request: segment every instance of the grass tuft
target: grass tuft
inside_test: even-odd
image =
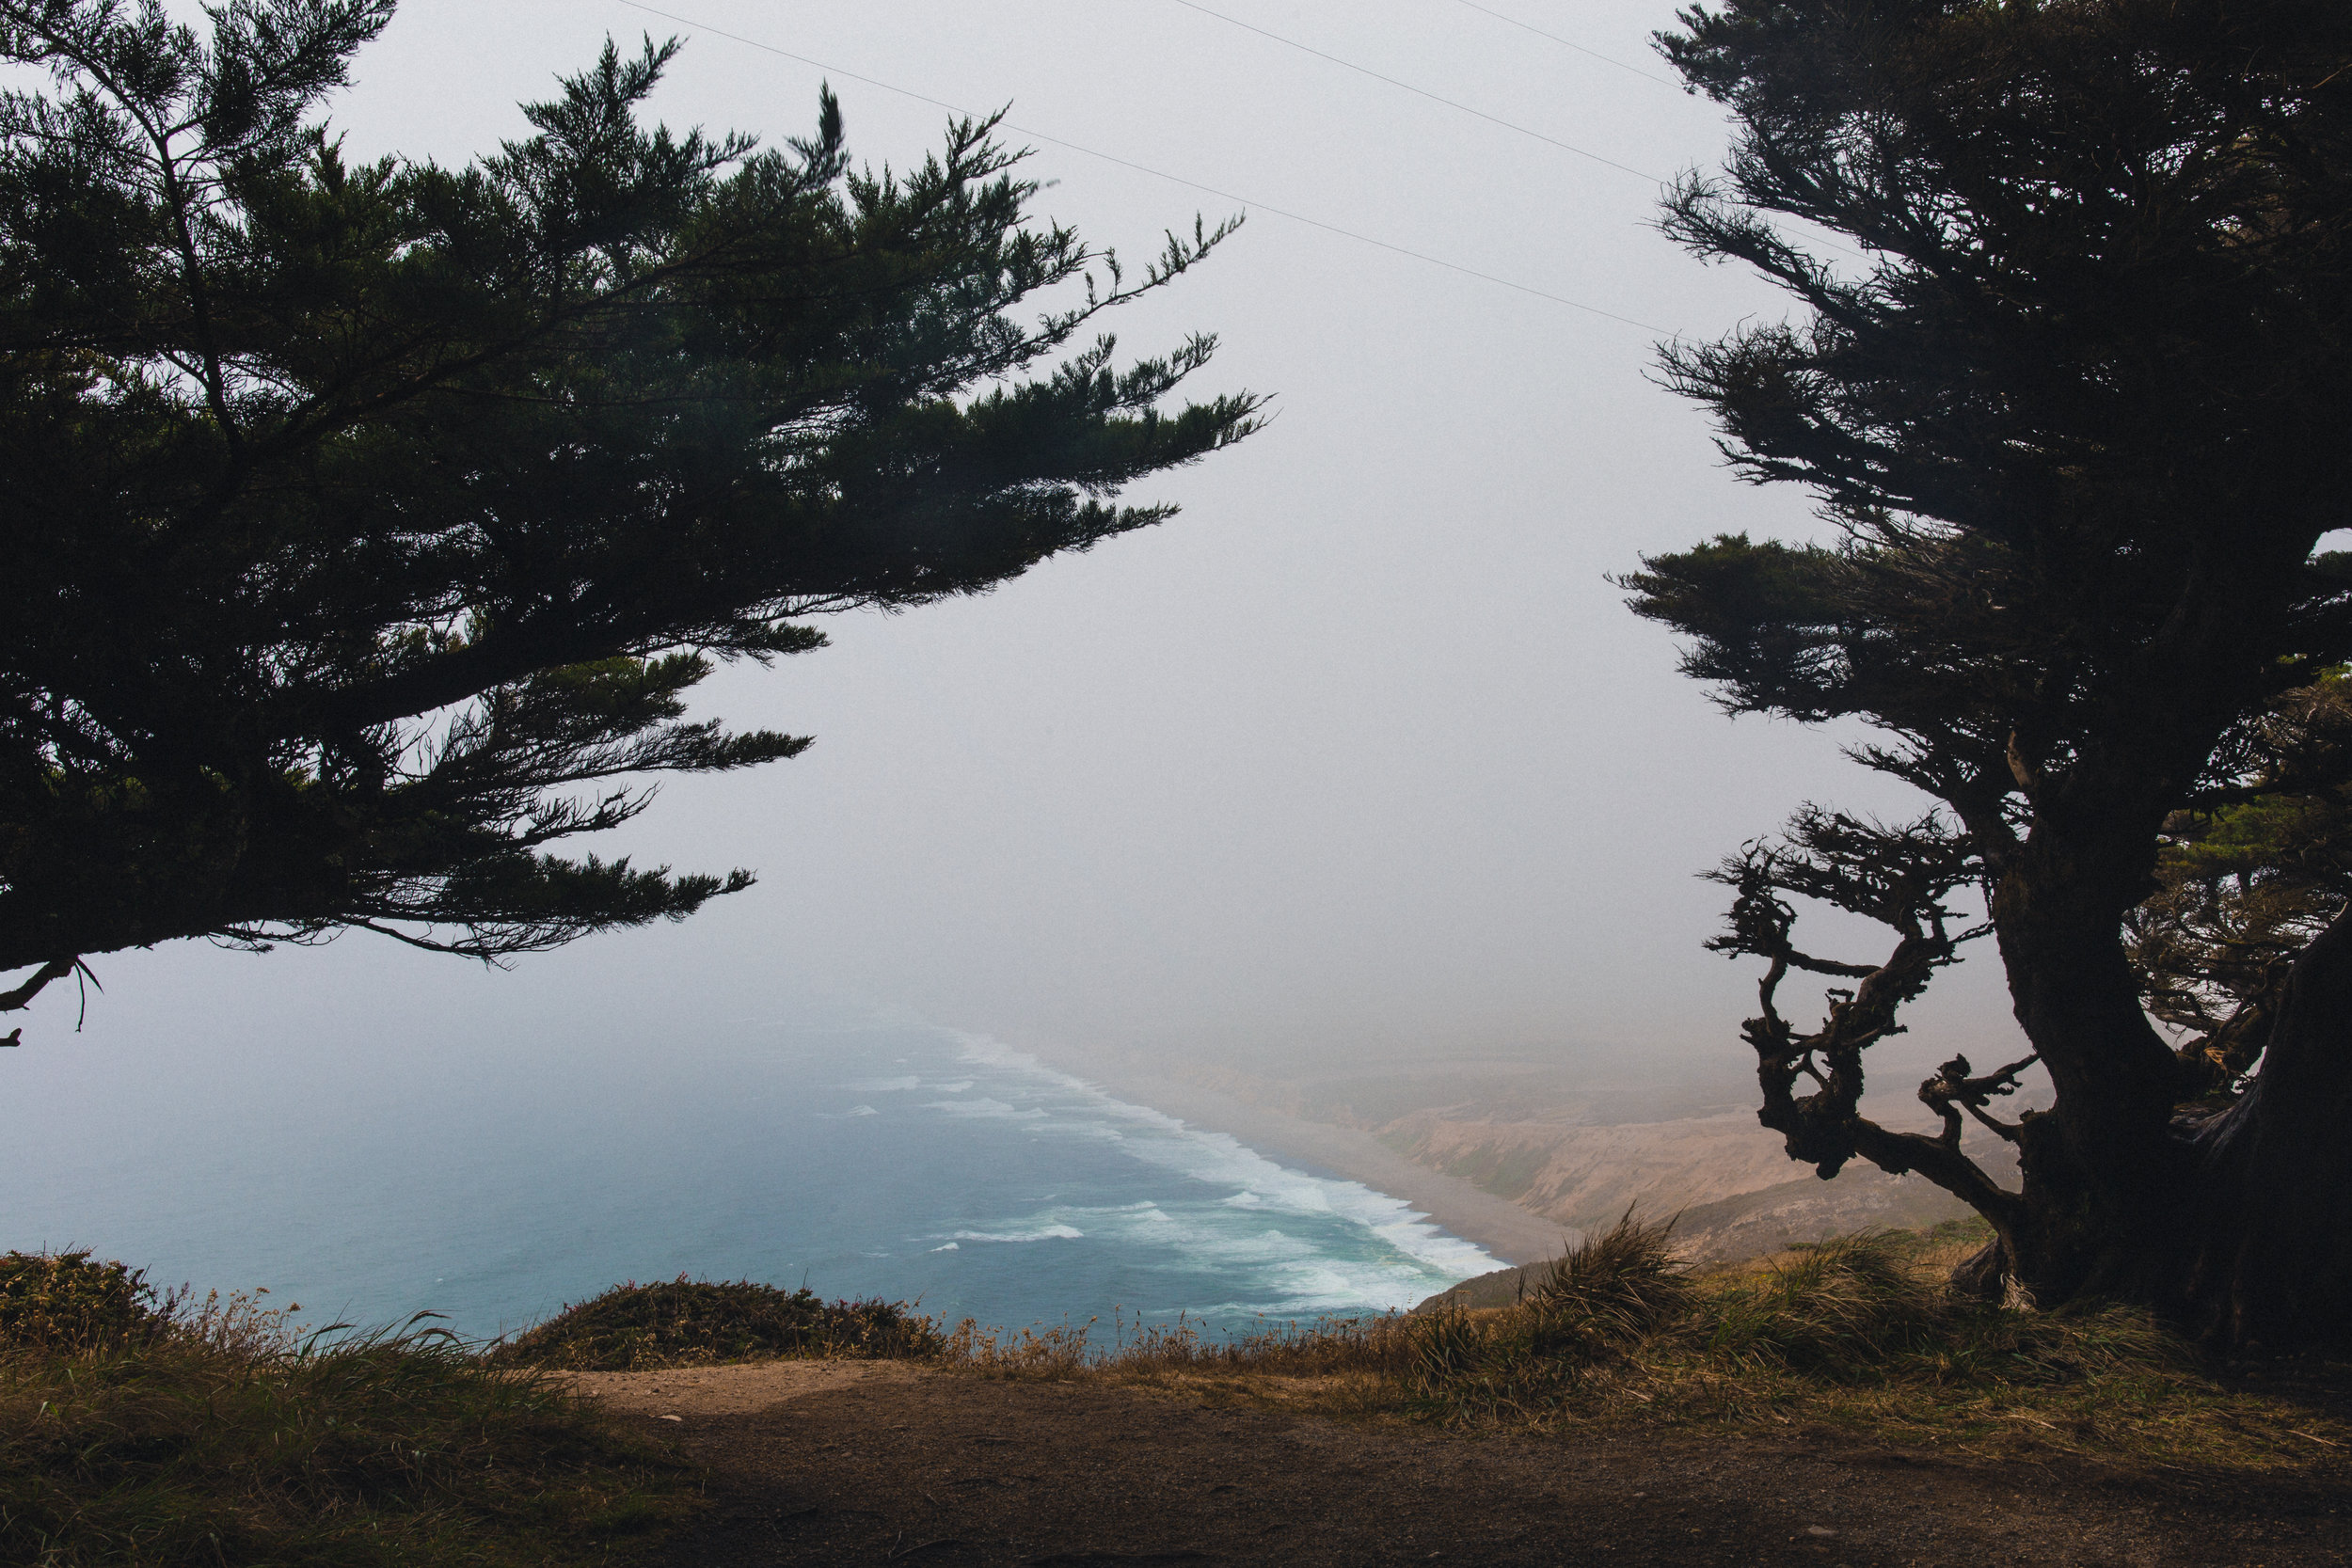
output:
[[[1447,1303],[1407,1321],[1405,1331],[1412,1356],[1405,1386],[1415,1399],[1452,1413],[1526,1414],[1557,1402],[1570,1386],[1598,1366],[1624,1359],[1630,1347],[1688,1313],[1695,1297],[1687,1268],[1670,1250],[1671,1222],[1655,1225],[1638,1221],[1629,1210],[1613,1228],[1589,1236],[1555,1262],[1513,1308],[1475,1310]]]
[[[1150,1324],[1116,1316],[1109,1344],[1095,1342],[1096,1322],[1032,1327],[1016,1332],[984,1328],[969,1318],[946,1336],[940,1358],[947,1367],[993,1378],[1053,1380],[1088,1376],[1135,1382],[1239,1374],[1260,1377],[1313,1378],[1375,1369],[1399,1375],[1410,1353],[1401,1318],[1388,1316],[1271,1323],[1253,1332],[1211,1338],[1199,1324],[1181,1312],[1173,1324]]]
[[[1629,1209],[1611,1229],[1589,1236],[1555,1261],[1525,1303],[1536,1315],[1579,1324],[1599,1341],[1620,1344],[1641,1337],[1687,1309],[1693,1296],[1687,1268],[1673,1253],[1670,1244],[1673,1221],[1651,1225],[1638,1220]]]
[[[1912,1266],[1913,1249],[1892,1234],[1866,1232],[1835,1239],[1769,1262],[1760,1273],[1717,1292],[1706,1338],[1708,1352],[1734,1362],[1756,1363],[1847,1376],[1944,1339],[1964,1318],[1942,1288]]]

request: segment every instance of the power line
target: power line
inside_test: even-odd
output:
[[[1470,0],[1456,0],[1460,4],[1502,22],[1548,40],[1559,45],[1678,91],[1684,90],[1684,85],[1631,64],[1599,53],[1569,40]]]
[[[1025,136],[1371,246],[1646,331],[1678,337],[1674,331],[1484,271],[1263,202],[1006,121],[1003,128]],[[771,54],[969,119],[979,117],[955,104],[755,40],[729,32],[635,0],[613,0],[619,5]]]
[[[1663,179],[1451,98],[1446,97],[1275,33],[1189,0],[1172,0],[1177,5],[1617,170],[1663,185]]]

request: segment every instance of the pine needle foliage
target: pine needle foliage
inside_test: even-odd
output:
[[[1131,483],[1214,453],[1256,427],[1254,396],[1178,397],[1215,348],[1207,335],[1122,360],[1104,314],[1184,274],[1224,235],[1199,223],[1137,270],[1030,211],[1039,187],[988,121],[958,121],[932,156],[880,172],[851,161],[838,103],[820,92],[811,134],[774,145],[649,124],[643,110],[678,45],[608,46],[549,99],[521,106],[526,134],[459,167],[399,156],[355,163],[323,111],[392,13],[391,0],[233,0],[183,23],[157,0],[4,0],[0,23],[0,447],[8,559],[0,585],[0,973],[33,966],[0,1012],[78,973],[86,956],[195,936],[249,948],[362,928],[488,960],[686,913],[751,883],[749,872],[680,873],[559,849],[636,818],[661,775],[742,769],[799,754],[809,738],[689,716],[689,694],[723,661],[767,661],[822,646],[821,617],[981,594],[1046,560],[1160,522],[1173,508],[1118,499]]]

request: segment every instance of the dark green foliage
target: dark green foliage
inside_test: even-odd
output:
[[[565,1310],[490,1352],[491,1363],[580,1370],[627,1370],[773,1357],[842,1356],[875,1358],[926,1358],[940,1355],[946,1342],[934,1324],[903,1304],[873,1300],[826,1303],[805,1288],[791,1291],[762,1283],[691,1281],[682,1277],[668,1283],[621,1285]]]
[[[2334,670],[2311,686],[2287,694],[2239,738],[2238,787],[2167,819],[2156,871],[2159,890],[2126,919],[2127,952],[2140,977],[2149,1012],[2181,1036],[2185,1087],[2228,1104],[2269,1043],[2295,959],[2328,926],[2352,895],[2352,677]]]
[[[467,166],[346,159],[319,109],[391,13],[389,0],[237,0],[192,29],[146,0],[12,0],[0,7],[0,59],[21,68],[0,102],[0,462],[8,470],[8,571],[0,578],[0,970],[38,964],[34,990],[86,955],[195,935],[251,946],[361,927],[488,958],[685,912],[750,880],[550,853],[564,839],[625,824],[647,805],[646,775],[741,768],[796,754],[807,739],[688,719],[685,699],[720,659],[765,660],[822,645],[811,617],[982,592],[1044,560],[1161,520],[1168,508],[1116,504],[1123,485],[1220,449],[1254,427],[1251,396],[1163,406],[1213,348],[1205,337],[1120,368],[1096,317],[1190,267],[1223,231],[1177,240],[1140,277],[1027,212],[1036,190],[983,124],[955,124],[939,152],[900,174],[858,171],[829,93],[811,135],[778,148],[642,125],[637,115],[675,46],[604,56],[526,114],[530,133]]]
[[[146,1343],[168,1328],[169,1313],[157,1308],[154,1290],[144,1282],[144,1274],[117,1261],[94,1260],[87,1250],[50,1254],[8,1253],[0,1258],[0,1352],[19,1349],[66,1354],[121,1349]]]
[[[688,1507],[691,1477],[624,1438],[558,1380],[531,1370],[485,1368],[465,1346],[436,1331],[365,1334],[332,1342],[291,1338],[278,1318],[232,1300],[180,1314],[159,1333],[73,1347],[13,1343],[0,1348],[0,1560],[61,1568],[134,1563],[163,1568],[244,1568],[247,1565],[540,1564],[605,1560],[614,1542]],[[119,1265],[83,1262],[86,1273],[132,1279]]]
[[[2352,1323],[2352,1143],[2339,1132],[2352,1058],[2334,1038],[2352,940],[2318,941],[2345,909],[2332,826],[2347,777],[2324,673],[2352,657],[2352,591],[2321,538],[2351,520],[2352,10],[2328,0],[1731,0],[1691,9],[1661,46],[1690,82],[1733,112],[1740,133],[1724,174],[1684,181],[1667,202],[1666,230],[1701,257],[1745,262],[1788,292],[1799,316],[1666,352],[1670,381],[1717,418],[1727,460],[1751,482],[1803,483],[1820,499],[1824,539],[1789,545],[1734,534],[1643,562],[1632,608],[1688,639],[1684,663],[1728,711],[1868,725],[1851,756],[1928,795],[1931,812],[1893,826],[1808,806],[1782,841],[1752,843],[1720,873],[1738,896],[1720,951],[1762,960],[1761,1015],[1748,1022],[1769,1124],[1826,1178],[1853,1157],[1925,1175],[1975,1206],[1998,1236],[1967,1282],[1997,1294],[2007,1275],[2050,1303],[2104,1291],[2167,1305],[2232,1338],[2329,1332]],[[1864,1052],[1900,1028],[1899,1008],[1981,935],[1994,935],[2031,1054],[1983,1072],[1957,1055],[1918,1091],[1942,1128],[1904,1132],[1862,1113]],[[1805,904],[1860,913],[1888,928],[1885,955],[1822,955],[1793,941]],[[2024,1189],[2002,1190],[1959,1147],[1966,1120],[2023,1145]],[[1783,1015],[1782,986],[1798,973],[1832,979],[1819,1025]],[[1992,1113],[2037,1062],[2055,1103],[2012,1122]],[[1843,235],[1851,246],[1811,252],[1775,225],[1785,216]],[[2265,1100],[2241,1082],[2257,1061],[2281,1086]]]

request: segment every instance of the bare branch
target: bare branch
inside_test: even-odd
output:
[[[1945,1125],[1940,1142],[1957,1150],[1963,1130],[1961,1107],[2006,1140],[2015,1142],[2019,1132],[2014,1124],[2000,1122],[1984,1109],[1990,1098],[2009,1096],[2017,1090],[2016,1076],[2040,1060],[2038,1054],[2033,1054],[1979,1077],[1971,1077],[1972,1068],[1965,1055],[1958,1055],[1939,1068],[1936,1075],[1922,1083],[1917,1094],[1921,1101],[1939,1114]]]
[[[78,956],[49,960],[24,983],[12,990],[0,993],[0,1011],[22,1010],[49,984],[72,974],[81,964]],[[8,1043],[16,1043],[12,1036]]]
[[[1782,1133],[1790,1157],[1812,1164],[1826,1180],[1857,1155],[1894,1174],[1916,1171],[2005,1226],[2020,1202],[1960,1151],[1960,1106],[2007,1137],[2014,1132],[1981,1112],[1989,1099],[2010,1093],[2032,1056],[1978,1079],[1959,1057],[1919,1092],[1947,1120],[1941,1137],[1891,1132],[1859,1114],[1867,1048],[1900,1031],[1899,1009],[1926,988],[1935,970],[1958,961],[1961,945],[1986,933],[1982,924],[1953,932],[1957,913],[1945,901],[1981,872],[1969,842],[1934,816],[1895,829],[1808,806],[1792,821],[1788,837],[1775,845],[1753,844],[1711,876],[1737,890],[1727,931],[1708,944],[1714,951],[1766,958],[1770,965],[1759,982],[1759,1012],[1742,1030],[1757,1055],[1762,1123]],[[1899,937],[1891,954],[1877,965],[1816,958],[1795,947],[1791,935],[1796,915],[1788,895],[1804,895],[1880,921]],[[1801,1034],[1779,1012],[1776,993],[1792,969],[1851,978],[1858,984],[1826,992],[1827,1014],[1818,1030]]]

